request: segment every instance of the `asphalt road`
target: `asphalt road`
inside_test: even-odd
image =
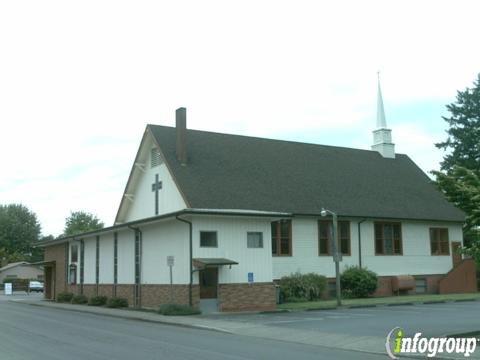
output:
[[[321,347],[282,342],[251,337],[231,335],[210,331],[155,324],[145,322],[108,317],[8,302],[5,297],[0,296],[0,360],[59,360],[140,359],[144,360],[151,359],[273,359],[385,359],[385,356],[356,352],[329,349]]]
[[[272,314],[253,314],[209,315],[208,318],[236,321],[286,328],[327,332],[355,336],[361,335],[385,337],[390,330],[398,326],[404,329],[407,335],[412,335],[418,331],[427,336],[442,336],[476,331],[480,331],[480,323],[478,315],[480,311],[480,302],[474,302],[460,302],[395,306],[386,306],[366,308],[313,311]]]

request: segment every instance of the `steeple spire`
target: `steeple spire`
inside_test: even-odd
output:
[[[372,150],[378,151],[383,157],[388,158],[395,158],[395,151],[391,136],[391,130],[387,128],[383,101],[380,83],[380,74],[381,73],[377,72],[378,79],[377,110],[377,115],[376,128],[373,132],[374,142],[373,140]]]
[[[378,85],[377,106],[377,124],[376,122],[377,129],[383,128],[387,128],[385,114],[383,101],[380,82],[380,73],[378,70],[377,74],[378,80]]]

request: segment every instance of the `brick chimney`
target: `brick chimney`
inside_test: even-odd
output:
[[[176,153],[178,161],[183,165],[186,165],[187,161],[186,133],[186,108],[182,107],[176,110]]]

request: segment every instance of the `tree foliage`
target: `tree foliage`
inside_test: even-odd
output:
[[[8,205],[0,205],[0,260],[9,263],[19,261],[32,261],[32,253],[39,253],[33,246],[38,241],[40,234],[40,225],[35,214],[22,204],[10,204]]]
[[[450,151],[444,158],[441,164],[441,169],[447,173],[451,171],[454,166],[460,166],[473,171],[480,175],[480,73],[472,88],[468,88],[463,91],[457,91],[456,103],[447,105],[447,110],[451,113],[450,117],[442,117],[450,125],[447,131],[448,137],[446,141],[436,144],[437,148]]]
[[[69,236],[81,233],[100,229],[104,227],[104,223],[99,220],[96,216],[90,213],[82,211],[78,211],[74,212],[71,212],[70,217],[66,218],[66,222],[64,232],[64,236]]]
[[[476,172],[460,166],[453,166],[449,173],[447,174],[440,172],[436,173],[437,177],[437,183],[442,190],[446,193],[450,201],[463,210],[466,214],[466,234],[470,239],[474,238],[477,232],[476,230],[480,225],[480,177]]]
[[[438,186],[447,198],[466,213],[466,223],[464,229],[465,242],[470,245],[479,240],[478,235],[478,228],[480,224],[480,205],[479,192],[480,184],[479,180],[480,176],[480,73],[472,88],[468,88],[463,91],[458,91],[456,102],[446,106],[451,116],[442,118],[450,125],[447,131],[448,136],[446,141],[436,144],[438,148],[447,151],[441,164],[441,171],[433,171]]]

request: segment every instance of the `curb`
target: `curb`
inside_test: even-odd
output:
[[[168,325],[186,328],[205,330],[207,330],[227,334],[234,334],[231,331],[221,328],[206,325],[196,324],[191,324],[181,323],[170,321],[164,320],[160,318],[156,319],[150,319],[141,317],[133,316],[128,316],[121,314],[117,314],[105,313],[101,312],[89,311],[87,306],[85,306],[85,309],[77,308],[68,308],[52,305],[47,305],[40,303],[25,302],[23,301],[7,300],[11,302],[19,304],[55,309],[56,310],[71,311],[115,318],[118,318],[126,320],[133,320],[146,322],[151,323],[155,323],[164,325]],[[156,315],[159,316],[165,316],[163,315]]]
[[[479,302],[480,298],[476,299],[468,299],[446,300],[434,300],[415,302],[384,303],[376,304],[354,305],[345,305],[338,307],[333,307],[323,308],[319,307],[315,308],[297,309],[281,309],[277,311],[273,311],[269,313],[294,312],[320,311],[325,311],[343,309],[353,309],[366,308],[383,307],[387,306],[391,307],[398,306],[411,306],[425,304],[425,305],[434,304],[441,304],[461,302]]]
[[[293,311],[289,309],[277,309],[279,310],[263,311],[256,313],[259,314],[266,314],[264,315],[272,314],[285,313],[289,313]]]
[[[384,304],[384,305],[392,307],[393,306],[412,306],[415,304],[412,302],[402,302],[400,303],[396,303]]]

